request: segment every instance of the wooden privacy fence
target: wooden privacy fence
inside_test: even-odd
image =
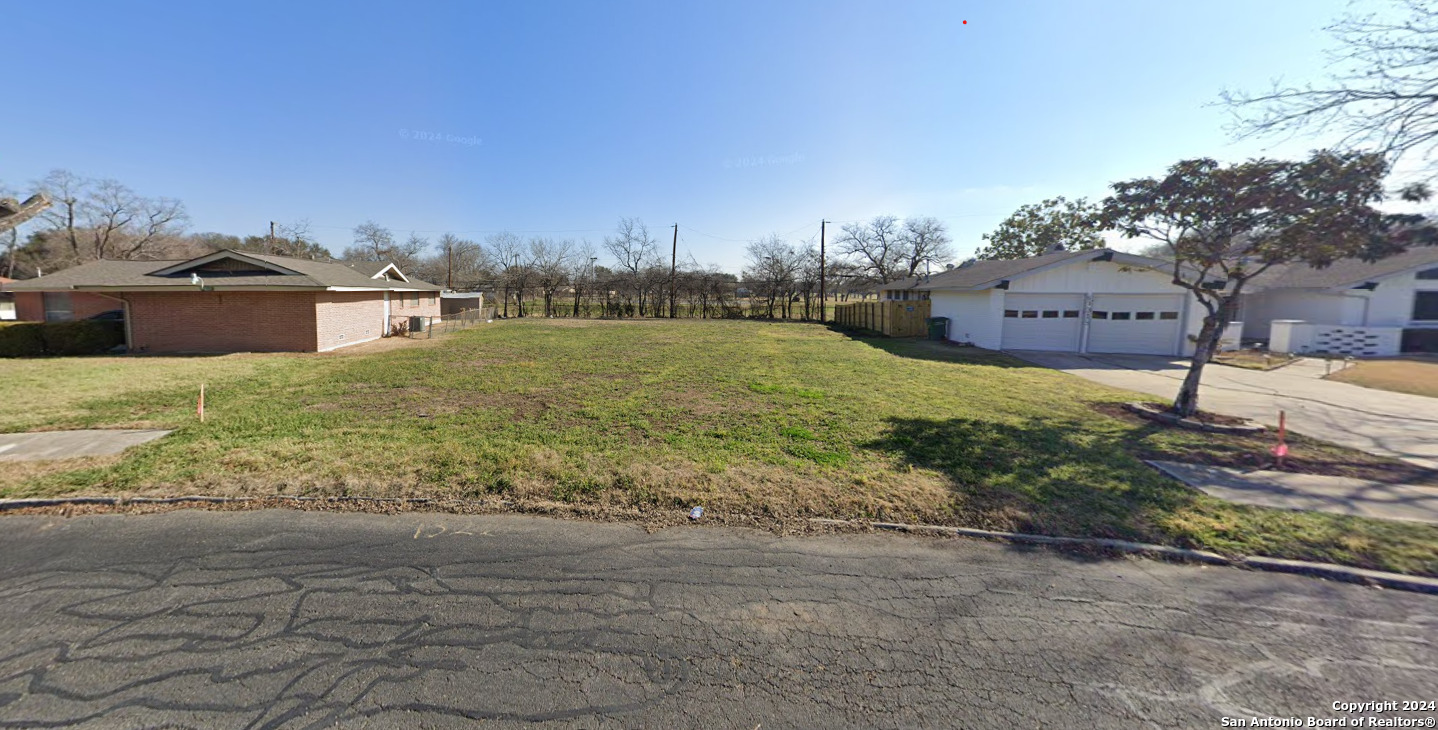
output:
[[[924,336],[926,332],[925,319],[930,316],[931,302],[926,300],[908,301],[873,301],[839,305],[835,309],[834,322],[840,326],[877,331],[887,336],[900,337]]]

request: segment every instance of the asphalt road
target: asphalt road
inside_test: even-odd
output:
[[[1437,699],[1438,690],[1438,599],[1293,576],[1125,559],[1090,558],[962,540],[869,535],[781,538],[759,532],[696,527],[647,534],[633,526],[512,517],[183,511],[151,516],[0,517],[0,727],[166,728],[391,728],[507,726],[535,720],[573,728],[1009,727],[1216,728],[1224,715],[1334,716],[1333,701]]]

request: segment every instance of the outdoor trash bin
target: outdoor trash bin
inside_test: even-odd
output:
[[[949,318],[945,317],[931,317],[926,319],[927,328],[929,340],[942,341],[947,340],[947,334]]]

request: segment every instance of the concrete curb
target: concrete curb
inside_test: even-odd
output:
[[[0,499],[0,512],[23,508],[97,504],[115,506],[153,504],[168,504],[201,503],[214,504],[266,502],[325,502],[340,503],[344,502],[402,504],[430,504],[442,501],[429,498],[400,498],[333,496],[297,496],[279,495],[260,497],[226,497],[192,495],[172,497],[90,497],[11,499]],[[465,500],[449,500],[461,502]]]
[[[866,526],[874,529],[915,533],[943,534],[1020,544],[1078,547],[1097,547],[1132,554],[1159,556],[1208,564],[1304,575],[1386,588],[1438,595],[1438,579],[1330,564],[1252,556],[1232,558],[1213,552],[1113,539],[1062,537],[955,527],[882,522],[872,522],[811,518],[810,522],[835,525]]]

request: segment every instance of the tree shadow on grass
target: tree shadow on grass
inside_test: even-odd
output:
[[[852,340],[896,356],[914,359],[982,365],[1009,368],[1033,368],[1042,367],[999,351],[942,341],[936,341],[919,338],[896,338],[865,331],[830,326],[831,330]]]
[[[932,469],[949,478],[952,492],[949,507],[953,524],[1057,536],[1113,538],[1187,545],[1155,527],[1154,519],[1191,505],[1195,493],[1151,470],[1123,449],[1119,434],[1096,433],[1072,422],[1031,418],[1017,423],[957,418],[945,419],[887,418],[889,429],[881,436],[861,446],[899,457],[913,466]]]

